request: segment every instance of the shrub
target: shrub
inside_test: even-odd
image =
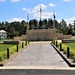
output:
[[[75,55],[74,53],[73,57],[74,63],[75,61]]]
[[[22,48],[22,44],[20,44],[22,43],[18,44],[18,49],[20,50]]]
[[[0,55],[0,61],[2,61],[7,58],[6,50],[5,52],[1,52]]]
[[[16,51],[16,45],[14,46],[10,48],[9,49],[10,51],[10,55],[14,54]]]
[[[63,44],[62,43],[63,53],[66,54],[67,54],[67,46]]]

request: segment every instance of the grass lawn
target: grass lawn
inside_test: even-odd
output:
[[[66,45],[72,49],[75,50],[75,43],[64,43],[62,44]]]
[[[0,44],[0,53],[7,50],[7,48],[9,48],[14,46],[16,45],[11,44],[13,45],[7,44]]]
[[[10,50],[10,55],[14,53],[16,49],[16,46],[12,44],[13,45],[7,44],[0,44],[0,61],[2,61],[7,58],[7,48],[11,49]]]
[[[62,45],[64,53],[67,54],[67,47],[71,48],[70,49],[70,56],[74,61],[75,63],[75,43],[63,43],[63,45]]]
[[[7,59],[7,48],[9,48],[9,52],[11,53],[9,53],[10,55],[10,56],[14,54],[16,52],[17,48],[15,44],[0,44],[0,61],[5,61],[3,60]],[[18,48],[20,51],[22,47],[22,43],[18,44]],[[26,45],[26,42],[24,42],[24,45]]]

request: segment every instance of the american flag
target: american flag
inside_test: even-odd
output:
[[[42,13],[42,9],[40,4],[40,13]]]
[[[29,15],[27,11],[27,21],[29,21]]]
[[[54,11],[53,13],[53,17],[56,18],[55,13]]]

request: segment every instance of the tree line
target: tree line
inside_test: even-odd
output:
[[[33,19],[29,21],[29,23],[23,20],[24,21],[18,22],[20,21],[16,22],[18,21],[12,22],[10,23],[6,21],[4,22],[0,22],[0,31],[2,29],[6,31],[7,31],[8,35],[8,38],[12,38],[16,36],[26,35],[24,34],[26,34],[26,30],[29,29],[53,29],[54,27],[54,20],[50,19],[47,20],[47,19],[42,20],[38,21],[37,19]],[[55,26],[57,33],[70,34],[75,35],[75,20],[73,24],[66,25],[68,24],[66,22],[63,18],[60,23],[56,20],[55,21]]]
[[[75,35],[75,20],[73,24],[70,23],[69,26],[63,18],[60,22],[60,24],[57,20],[53,21],[55,20],[50,19],[46,20],[48,19],[41,20],[39,21],[35,19],[33,19],[29,21],[29,29],[53,29],[54,27],[54,22],[55,22],[55,26],[57,33],[69,34],[74,35]]]
[[[4,22],[0,22],[0,30],[2,30],[2,29],[6,31],[8,35],[7,36],[7,37],[12,39],[13,37],[18,36],[25,35],[26,34],[27,26],[28,26],[27,21],[26,23],[23,19],[23,21],[19,22],[20,21],[16,22],[17,21],[13,22],[10,23],[6,21]]]

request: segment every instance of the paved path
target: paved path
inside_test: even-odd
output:
[[[17,56],[11,61],[7,64],[4,66],[17,66],[17,67],[21,66],[25,67],[23,66],[36,66],[34,67],[41,66],[46,66],[50,67],[48,66],[53,67],[69,67],[66,63],[56,51],[55,49],[54,51],[54,49],[51,45],[50,43],[32,43],[26,48]]]

